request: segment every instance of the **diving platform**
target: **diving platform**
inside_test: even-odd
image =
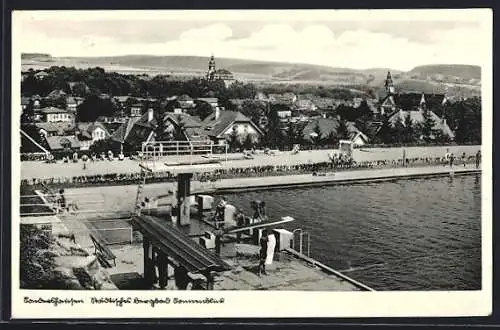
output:
[[[222,165],[218,162],[208,161],[195,164],[169,163],[162,163],[151,161],[143,162],[139,164],[140,168],[148,173],[152,173],[167,172],[177,175],[178,174],[191,173],[213,172],[222,169]]]
[[[219,272],[229,270],[232,268],[216,254],[193,241],[190,237],[174,227],[155,217],[143,215],[133,217],[133,221],[143,236],[144,276],[145,283],[149,287],[153,287],[158,280],[161,289],[166,288],[168,281],[168,269],[169,265],[173,265],[176,272],[181,274],[180,278],[196,277],[196,275],[200,275],[207,283],[206,287],[209,289],[213,287],[213,272]],[[156,274],[156,267],[158,270],[158,277]]]

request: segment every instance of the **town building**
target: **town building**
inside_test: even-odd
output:
[[[74,122],[75,120],[75,115],[69,111],[65,109],[61,109],[53,107],[48,107],[35,111],[39,113],[39,117],[42,121],[50,123],[61,122]]]
[[[60,136],[73,135],[75,132],[75,124],[72,122],[47,122],[45,123],[35,123],[34,125],[37,131],[40,135],[45,137],[45,138],[53,136]]]
[[[21,108],[22,110],[26,110],[26,109],[30,103],[30,98],[26,97],[21,97]]]
[[[48,100],[49,99],[54,100],[64,98],[66,98],[67,94],[63,90],[57,89],[52,91],[47,95]]]
[[[162,140],[193,141],[205,141],[209,142],[210,140],[203,127],[202,123],[198,117],[183,113],[168,113],[164,118],[164,123],[165,131],[159,133],[163,136]]]
[[[218,102],[218,98],[209,97],[207,98],[197,98],[196,101],[200,101],[208,103],[212,108],[215,108],[219,106]]]
[[[37,79],[42,80],[48,77],[49,75],[48,73],[44,71],[39,71],[41,72],[38,72],[33,76]]]
[[[317,143],[318,141],[333,142],[333,139],[348,139],[352,142],[354,146],[361,146],[369,143],[369,139],[367,135],[362,132],[351,122],[345,122],[345,132],[339,132],[339,128],[341,124],[339,118],[326,118],[320,117],[309,121],[303,130],[303,139],[311,143]],[[332,138],[332,141],[327,141]]]
[[[153,109],[148,109],[147,113],[146,113],[140,117],[129,117],[111,136],[111,140],[119,144],[121,148],[125,148],[134,151],[141,150],[142,143],[151,142],[155,140],[155,130],[157,129],[158,125],[156,118],[155,118]]]
[[[72,135],[66,136],[51,136],[46,138],[47,143],[51,152],[55,152],[66,151],[71,152],[80,150],[80,144],[76,136]]]
[[[187,109],[194,108],[195,106],[194,100],[189,95],[185,94],[183,94],[176,99],[182,109]]]
[[[207,136],[216,144],[220,145],[224,144],[231,138],[232,134],[236,134],[241,143],[249,136],[252,140],[253,143],[258,143],[262,138],[264,134],[262,130],[254,123],[250,119],[239,112],[231,111],[221,111],[219,108],[204,120],[203,123]]]
[[[136,103],[130,106],[130,117],[138,117],[142,116],[143,109],[143,105],[140,103]]]
[[[110,137],[109,133],[105,126],[101,123],[97,122],[90,123],[84,122],[79,122],[76,127],[76,135],[80,144],[80,150],[87,150],[96,142],[100,140],[104,140]]]
[[[229,87],[235,80],[233,75],[229,70],[221,68],[222,69],[216,69],[216,65],[214,55],[211,55],[209,62],[208,69],[206,75],[206,79],[209,81],[213,81],[220,80],[224,81],[226,87]]]

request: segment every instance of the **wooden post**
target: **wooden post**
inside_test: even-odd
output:
[[[168,281],[168,257],[161,251],[159,251],[158,258],[159,278],[159,285],[161,289],[165,289],[167,285]]]
[[[189,224],[190,218],[189,209],[189,205],[186,203],[189,203],[190,187],[190,182],[193,175],[192,173],[179,173],[178,176],[178,180],[177,199],[178,197],[177,206],[177,210],[178,224],[185,225]]]
[[[150,252],[152,252],[152,246],[150,241],[149,238],[145,237],[143,239],[143,249],[144,257],[143,255],[144,265],[144,276],[145,286],[150,289],[153,285],[153,271],[152,273],[153,267]]]

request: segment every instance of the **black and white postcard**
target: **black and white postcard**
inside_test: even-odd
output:
[[[368,10],[70,11],[13,11],[12,60],[12,310],[14,318],[147,318],[467,316],[487,316],[492,308],[492,11],[484,9]]]

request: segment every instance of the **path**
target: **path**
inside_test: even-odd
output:
[[[69,177],[87,175],[95,175],[113,173],[135,173],[139,172],[139,166],[138,161],[127,159],[121,161],[100,161],[93,163],[89,163],[87,169],[83,170],[83,163],[63,163],[49,164],[38,161],[27,161],[21,162],[21,179],[64,177]],[[405,149],[407,158],[433,157],[444,157],[447,148],[456,155],[460,155],[464,152],[468,155],[474,155],[482,147],[478,146],[455,146],[451,147],[419,147],[397,148],[377,148],[355,149],[353,154],[354,160],[358,162],[380,160],[393,160],[401,158]],[[230,160],[223,162],[222,166],[227,168],[242,167],[251,167],[259,165],[291,165],[324,162],[329,161],[328,154],[333,150],[314,150],[310,151],[303,151],[294,155],[290,152],[283,152],[275,156],[263,155],[256,155],[254,159],[238,160],[231,160],[239,154],[233,154],[229,155]],[[172,156],[164,161],[174,162],[185,161],[186,157],[178,156]],[[203,159],[199,155],[196,159]]]

